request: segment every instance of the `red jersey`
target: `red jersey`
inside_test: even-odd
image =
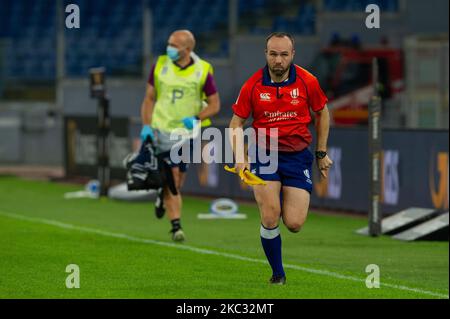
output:
[[[310,109],[317,112],[323,109],[328,100],[320,87],[317,79],[310,73],[304,69],[296,65],[291,65],[288,79],[281,83],[275,83],[271,80],[267,66],[259,70],[251,77],[247,80],[241,89],[239,96],[236,102],[232,107],[234,113],[241,118],[248,118],[251,114],[253,118],[252,126],[256,130],[259,128],[265,128],[268,136],[270,128],[278,128],[278,151],[300,151],[309,145],[312,140],[312,136],[308,128],[311,118]]]

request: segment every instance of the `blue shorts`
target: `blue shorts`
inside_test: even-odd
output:
[[[280,181],[283,186],[289,186],[304,189],[310,193],[312,192],[312,164],[314,159],[313,155],[309,149],[305,148],[304,150],[296,152],[278,152],[278,166],[275,172],[271,174],[264,174],[260,172],[260,167],[269,166],[269,163],[261,163],[257,157],[256,159],[256,163],[250,163],[251,172],[255,174],[264,180],[269,181]]]

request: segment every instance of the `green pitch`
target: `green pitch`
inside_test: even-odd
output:
[[[208,212],[209,201],[192,198],[185,198],[182,222],[187,238],[186,244],[175,244],[170,241],[168,219],[158,220],[154,216],[152,203],[128,203],[111,200],[74,199],[68,200],[62,198],[65,192],[80,190],[77,186],[23,180],[0,176],[0,298],[448,298],[449,258],[448,242],[423,242],[405,243],[386,237],[374,239],[358,235],[353,232],[367,223],[365,218],[316,214],[312,211],[304,228],[299,234],[291,234],[283,226],[282,233],[284,262],[286,263],[287,285],[272,287],[267,282],[271,274],[260,244],[258,211],[254,204],[240,204],[240,212],[248,214],[247,220],[197,220],[197,214]],[[366,276],[365,267],[370,264],[379,265],[381,288],[367,289],[365,282]],[[80,289],[66,289],[66,266],[70,264],[77,264],[80,270]]]

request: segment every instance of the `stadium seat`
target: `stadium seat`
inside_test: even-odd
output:
[[[359,12],[363,11],[368,4],[378,4],[383,11],[394,12],[398,11],[398,0],[324,0],[324,11],[333,11],[337,12],[348,11],[354,12],[359,11]]]
[[[129,64],[135,63],[139,67],[142,51],[142,5],[144,1],[153,10],[153,54],[158,55],[165,51],[167,38],[174,28],[190,28],[199,39],[207,35],[215,45],[198,46],[197,54],[219,57],[227,56],[229,48],[228,40],[216,39],[210,35],[219,32],[226,32],[226,25],[228,18],[228,0],[197,0],[190,2],[182,0],[135,0],[131,1],[111,0],[64,0],[63,5],[76,4],[80,7],[83,31],[81,35],[73,30],[65,30],[66,46],[66,73],[70,76],[83,76],[87,73],[86,66],[90,64],[105,61],[114,69],[129,68]],[[8,57],[6,74],[25,75],[30,79],[55,78],[56,26],[56,6],[54,0],[2,0],[0,15],[0,38],[12,39],[15,54]],[[238,0],[239,12],[251,12],[267,6],[268,0]],[[254,28],[253,33],[268,33],[268,28]],[[95,47],[96,55],[87,54]]]

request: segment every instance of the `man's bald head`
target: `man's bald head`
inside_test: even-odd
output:
[[[168,44],[174,47],[179,48],[185,48],[192,52],[194,50],[195,46],[195,38],[193,34],[188,30],[177,30],[172,33],[169,38]]]

